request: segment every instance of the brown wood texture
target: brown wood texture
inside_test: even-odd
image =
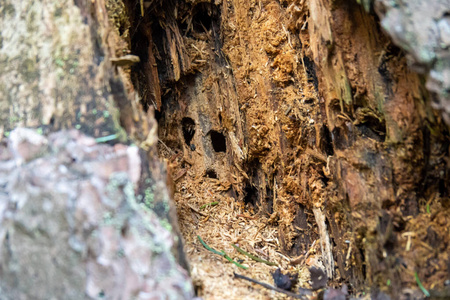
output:
[[[249,210],[274,216],[281,252],[290,257],[304,254],[316,239],[320,239],[320,250],[330,278],[350,283],[355,290],[374,287],[398,296],[404,287],[415,285],[414,271],[430,286],[436,281],[441,288],[448,273],[446,265],[448,246],[444,223],[436,225],[436,218],[448,218],[448,131],[439,114],[431,109],[431,97],[424,85],[424,78],[410,70],[402,50],[393,45],[380,29],[377,19],[354,1],[267,1],[222,1],[207,3],[195,1],[170,1],[161,6],[156,1],[150,4],[147,17],[152,27],[154,50],[160,57],[156,59],[162,95],[161,106],[158,110],[159,138],[173,151],[183,153],[189,162],[189,170],[183,180],[177,181],[176,192],[188,183],[199,189],[199,178],[214,173],[214,177],[229,184],[228,196],[244,203]],[[418,231],[414,239],[415,248],[407,249],[405,235],[417,229],[417,221],[427,227],[439,226],[439,251],[425,255],[426,248],[436,246],[418,241]],[[216,151],[211,132],[218,132],[226,141],[225,152]],[[179,205],[179,214],[184,215],[183,201],[187,201],[190,192],[181,192],[175,196]],[[181,215],[182,226],[190,228],[188,217]],[[434,267],[427,267],[431,258],[439,261]],[[193,128],[187,129],[182,125],[188,118]],[[139,15],[132,24],[143,24]]]

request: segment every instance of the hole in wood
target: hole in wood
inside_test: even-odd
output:
[[[308,81],[308,82],[313,83],[316,92],[318,92],[318,79],[316,75],[316,68],[313,60],[306,56],[304,56],[303,59],[304,67],[305,65]]]
[[[182,127],[182,131],[185,143],[186,143],[186,145],[190,146],[195,133],[195,124],[194,120],[188,117],[184,117],[186,118],[183,118],[181,123]]]
[[[205,172],[205,177],[210,178],[217,179],[218,177],[216,171],[213,169],[207,169],[206,174]]]
[[[334,155],[334,151],[333,147],[331,134],[327,126],[325,125],[324,124],[321,128],[321,136],[320,147],[322,151],[326,153],[327,156],[331,156]]]
[[[194,9],[195,13],[193,17],[193,30],[197,32],[202,32],[209,31],[211,27],[212,21],[212,5],[208,3],[199,3]]]
[[[256,188],[250,184],[248,184],[244,189],[244,202],[247,206],[247,204],[251,204],[254,206],[256,205],[258,198],[258,192]]]
[[[210,131],[210,136],[212,145],[215,152],[226,152],[226,141],[225,136],[221,133],[217,131],[213,130]]]

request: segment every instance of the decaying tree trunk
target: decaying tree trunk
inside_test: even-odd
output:
[[[164,176],[156,155],[168,160],[181,229],[192,266],[192,276],[199,295],[208,298],[272,297],[270,293],[246,289],[246,285],[231,279],[236,267],[216,259],[199,244],[197,235],[216,248],[231,253],[232,243],[271,259],[284,269],[298,272],[301,286],[315,285],[309,267],[319,268],[328,276],[328,286],[347,284],[353,296],[371,293],[373,300],[390,295],[392,299],[423,298],[429,291],[433,297],[448,297],[450,239],[449,230],[450,213],[448,160],[449,156],[448,113],[449,27],[445,1],[431,1],[428,14],[424,14],[424,30],[409,24],[420,24],[416,1],[367,1],[339,0],[258,0],[76,1],[76,7],[67,1],[56,4],[16,3],[2,0],[1,9],[0,64],[1,126],[5,135],[16,126],[35,127],[45,133],[74,127],[93,137],[112,136],[126,140],[127,136],[145,150],[149,164],[142,178],[154,178],[139,190],[157,186],[165,191]],[[246,272],[262,280],[269,280],[272,269],[245,260],[250,269]],[[161,218],[176,222],[168,214],[168,198],[161,203],[147,203],[153,210],[163,206]],[[415,39],[412,34],[422,37],[428,32],[431,42]],[[382,32],[375,10],[380,15],[383,28],[393,39]],[[419,289],[419,281],[428,291]]]
[[[186,163],[174,166],[181,176],[187,172],[188,179],[182,179],[176,187],[180,219],[187,224],[193,220],[183,215],[190,211],[186,203],[193,191],[185,192],[190,176],[198,184],[200,176],[217,178],[228,190],[228,196],[255,208],[261,218],[270,213],[276,221],[281,252],[288,256],[302,255],[310,248],[314,240],[319,239],[322,262],[330,279],[347,282],[356,292],[367,288],[380,289],[397,297],[407,292],[406,288],[417,287],[415,273],[428,288],[440,291],[448,275],[448,222],[449,212],[448,191],[448,128],[442,121],[440,113],[432,109],[432,96],[425,86],[425,78],[409,68],[405,55],[382,31],[374,14],[371,2],[364,2],[367,11],[354,1],[190,1],[146,2],[146,14],[143,18],[133,0],[127,4],[135,34],[131,39],[131,50],[141,57],[148,55],[148,64],[137,65],[135,82],[159,82],[161,87],[141,86],[142,101],[157,110],[160,139],[172,150],[162,149],[170,157],[174,151],[182,153]],[[447,110],[444,100],[446,76],[438,92],[442,109]],[[438,56],[443,63],[448,63],[448,51],[444,46]],[[188,244],[195,243],[195,234],[187,233]],[[424,71],[434,69],[431,63]]]

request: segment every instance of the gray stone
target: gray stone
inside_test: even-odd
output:
[[[181,267],[174,255],[178,237],[167,225],[168,221],[158,216],[144,204],[136,200],[140,181],[145,183],[145,178],[141,178],[143,164],[137,147],[118,144],[113,146],[97,144],[95,139],[83,135],[77,130],[55,133],[46,138],[29,129],[17,129],[12,131],[8,140],[0,143],[0,299],[189,299],[193,297],[193,288],[187,271]]]

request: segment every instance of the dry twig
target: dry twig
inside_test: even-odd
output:
[[[276,291],[287,295],[296,299],[305,299],[304,296],[305,295],[297,294],[281,289],[268,284],[239,274],[235,273],[233,273],[235,277],[236,278],[243,279],[262,286],[268,289]]]

